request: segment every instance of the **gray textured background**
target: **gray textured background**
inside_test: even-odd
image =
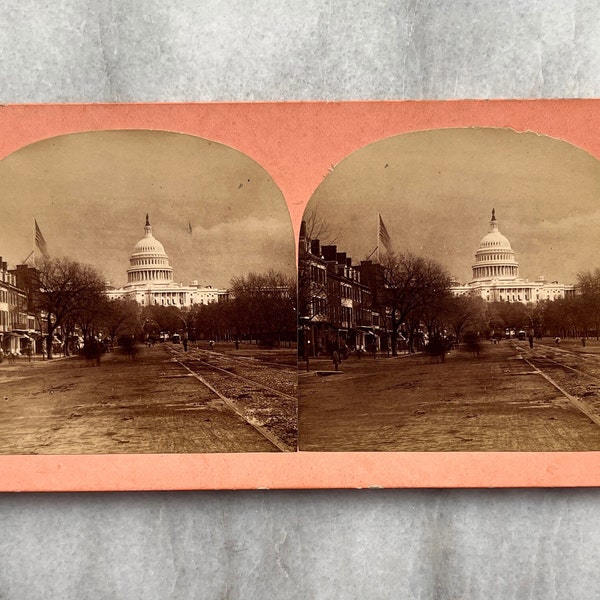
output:
[[[600,527],[596,513],[600,490],[389,490],[381,491],[213,492],[105,494],[0,495],[0,599],[163,598],[337,598],[536,598],[599,598]],[[0,102],[144,101],[594,97],[600,96],[600,0],[417,1],[219,0],[206,1],[44,0],[4,0],[0,6]]]

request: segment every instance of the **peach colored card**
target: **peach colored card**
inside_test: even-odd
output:
[[[535,100],[511,101],[296,103],[66,105],[3,106],[0,110],[0,155],[3,159],[27,145],[66,134],[109,130],[150,130],[188,134],[235,149],[262,166],[275,186],[283,193],[291,217],[296,246],[304,209],[315,191],[337,164],[365,146],[392,136],[435,129],[482,128],[505,128],[519,132],[532,132],[566,142],[600,159],[600,100]],[[292,488],[597,486],[600,482],[599,452],[595,451],[557,452],[485,452],[467,451],[353,452],[304,451],[294,452],[118,454],[13,454],[0,456],[0,491],[51,491]],[[6,201],[4,210],[14,210],[17,205]],[[192,221],[181,217],[192,234]]]

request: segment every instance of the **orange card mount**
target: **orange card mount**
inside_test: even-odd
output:
[[[534,100],[512,101],[67,105],[18,105],[1,107],[0,345],[0,490],[9,491],[594,486],[600,484],[600,402],[595,400],[600,368],[596,235],[600,222],[600,100]],[[402,297],[399,284],[418,277],[425,283]],[[68,286],[68,299],[58,297],[59,281]]]

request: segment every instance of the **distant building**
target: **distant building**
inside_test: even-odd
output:
[[[153,235],[148,215],[146,215],[145,232],[143,238],[137,242],[130,257],[130,266],[127,272],[127,284],[121,288],[115,288],[107,285],[106,293],[109,299],[122,299],[133,300],[143,306],[161,305],[166,306],[175,306],[179,308],[189,308],[195,305],[217,302],[227,297],[227,290],[217,289],[210,286],[200,286],[196,280],[187,286],[173,282],[173,270],[163,245]]]
[[[451,292],[456,295],[472,295],[480,297],[486,302],[518,302],[535,304],[543,300],[555,300],[569,295],[574,294],[574,286],[562,284],[555,281],[547,282],[542,275],[532,282],[519,276],[519,266],[514,252],[508,239],[500,233],[494,209],[492,212],[489,230],[481,240],[478,249],[475,254],[475,261],[472,267],[472,280],[465,284],[454,283]]]

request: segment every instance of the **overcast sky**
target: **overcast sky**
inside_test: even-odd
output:
[[[200,284],[227,287],[232,276],[274,268],[292,274],[295,268],[295,246],[289,213],[281,193],[261,167],[243,154],[225,146],[189,135],[152,131],[111,131],[74,134],[44,140],[15,152],[0,163],[0,254],[12,266],[24,260],[32,250],[34,216],[38,223],[52,256],[66,256],[94,266],[115,286],[126,284],[130,253],[144,234],[145,214],[149,213],[154,235],[164,245],[174,271],[174,280],[186,284],[197,279]]]
[[[316,191],[307,208],[307,213],[316,209],[318,215],[328,221],[336,235],[339,251],[347,251],[356,263],[365,258],[377,245],[377,211],[381,213],[396,251],[408,250],[439,260],[461,283],[471,279],[471,266],[480,240],[488,231],[491,212],[495,207],[500,230],[509,240],[516,255],[521,276],[533,280],[539,275],[565,283],[574,283],[578,272],[600,266],[600,162],[583,151],[567,143],[533,133],[518,133],[508,129],[471,128],[438,130],[405,134],[374,143],[356,152],[337,165]]]

